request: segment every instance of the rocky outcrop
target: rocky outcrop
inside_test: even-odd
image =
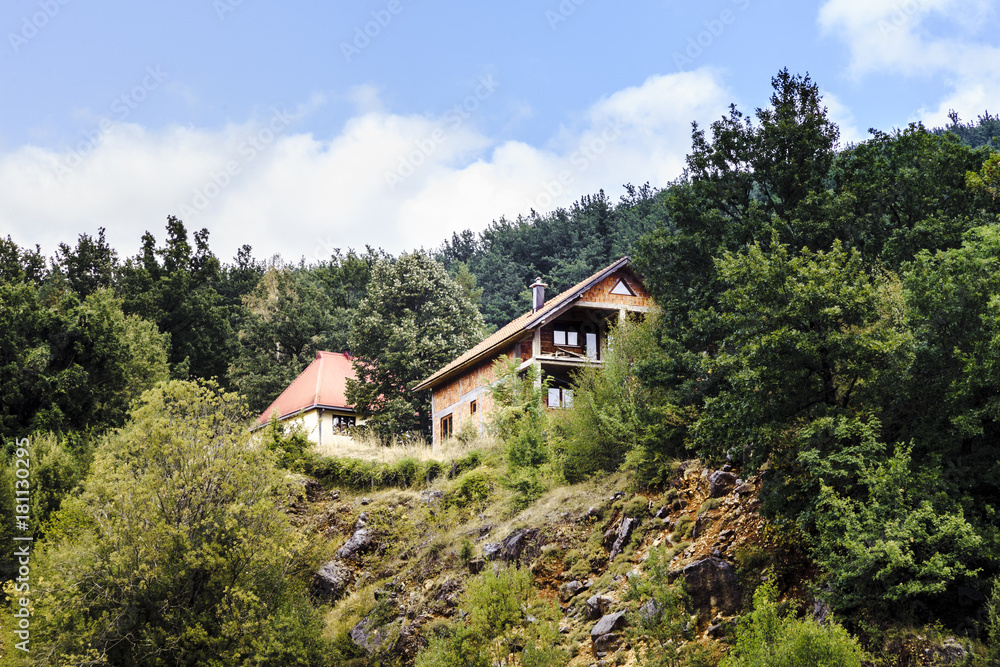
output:
[[[709,497],[714,498],[724,497],[733,491],[737,485],[737,477],[734,473],[719,470],[712,473],[709,477]]]
[[[728,562],[715,557],[710,557],[692,563],[683,568],[682,572],[694,606],[708,615],[719,613],[732,616],[740,611],[742,603],[742,592],[734,570]]]
[[[559,587],[559,597],[561,602],[567,602],[575,596],[582,590],[584,589],[584,585],[582,582],[574,580],[563,584]]]
[[[630,538],[639,521],[637,518],[628,517],[624,517],[621,521],[617,530],[610,537],[614,538],[609,554],[609,561],[613,561],[624,549],[627,545]]]
[[[351,537],[337,552],[337,557],[343,559],[353,558],[365,552],[371,548],[373,541],[373,536],[370,530],[366,528],[358,528]]]
[[[330,603],[334,602],[340,598],[352,581],[353,575],[351,570],[337,561],[330,561],[313,575],[313,589],[320,598]]]
[[[616,632],[627,625],[624,611],[619,611],[602,617],[592,629],[590,634],[592,643],[592,649],[595,657],[602,657],[607,653],[614,650],[620,642],[620,637]]]

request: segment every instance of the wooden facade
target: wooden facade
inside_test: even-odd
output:
[[[504,326],[497,332],[419,384],[414,390],[432,390],[433,440],[435,446],[464,428],[484,429],[491,406],[488,388],[494,380],[494,361],[501,357],[520,359],[522,369],[533,363],[550,380],[552,388],[546,398],[548,406],[553,408],[568,405],[572,400],[572,373],[582,367],[601,363],[606,345],[609,324],[626,316],[628,312],[645,313],[652,305],[652,300],[641,279],[631,268],[628,258],[622,259]]]

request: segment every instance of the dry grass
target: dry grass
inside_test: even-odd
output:
[[[405,458],[411,458],[420,461],[436,461],[445,462],[463,456],[473,450],[489,450],[498,446],[495,440],[486,435],[464,443],[457,438],[453,438],[440,445],[435,449],[421,442],[413,442],[397,438],[388,446],[381,444],[377,438],[362,436],[349,439],[339,439],[333,443],[314,447],[314,451],[323,456],[351,458],[382,463],[394,463]]]

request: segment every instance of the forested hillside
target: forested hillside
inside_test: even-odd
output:
[[[256,257],[247,245],[229,262],[215,256],[206,230],[191,232],[174,216],[143,236],[137,256],[122,258],[99,230],[44,253],[0,238],[0,502],[9,509],[18,496],[13,462],[25,437],[32,442],[30,526],[18,526],[8,509],[0,516],[0,540],[31,531],[38,547],[37,647],[32,664],[114,665],[179,664],[465,664],[461,655],[498,656],[478,635],[482,600],[504,575],[524,599],[505,635],[505,664],[566,664],[578,631],[556,632],[559,610],[542,605],[525,574],[472,573],[481,538],[539,506],[610,479],[626,481],[633,500],[580,509],[578,520],[594,531],[608,517],[647,516],[646,496],[697,516],[716,508],[685,472],[699,464],[753,481],[754,502],[731,502],[763,517],[758,550],[732,557],[748,592],[744,607],[719,619],[699,617],[675,582],[694,524],[672,544],[650,532],[642,553],[605,553],[599,531],[522,563],[538,574],[549,557],[582,579],[594,575],[643,631],[632,638],[644,646],[710,646],[702,652],[621,650],[655,664],[719,664],[772,664],[751,636],[832,637],[860,664],[861,646],[872,653],[899,628],[933,627],[973,643],[967,664],[999,664],[1000,633],[1000,120],[990,115],[932,130],[915,123],[844,146],[810,77],[777,73],[768,106],[748,113],[735,107],[708,127],[694,126],[685,172],[670,184],[631,186],[617,203],[601,191],[562,209],[494,221],[481,232],[463,231],[425,251],[392,255],[376,247],[338,250],[322,263]],[[430,397],[409,390],[429,373],[529,308],[528,284],[540,276],[555,294],[627,254],[659,306],[642,324],[623,323],[603,364],[578,374],[572,408],[550,413],[541,408],[541,380],[501,369],[488,439],[460,433],[464,453],[450,462],[379,467],[311,451],[302,436],[274,428],[251,438],[246,425],[322,350],[351,351],[360,379],[348,391],[370,423],[364,436],[383,444],[427,437]],[[308,588],[316,566],[363,529],[382,540],[341,593],[370,593],[426,555],[434,577],[455,578],[447,603],[408,601],[414,636],[407,654],[362,650],[322,611],[335,602]],[[335,485],[362,493],[398,486],[411,496],[364,520],[352,504],[326,507],[321,521],[299,517],[288,484],[325,496]],[[790,595],[787,610],[832,610],[841,625],[796,625],[794,613],[779,622],[775,600]],[[362,611],[367,623],[392,623],[384,596]],[[467,584],[472,615],[458,613],[458,594]],[[0,578],[9,582],[18,574],[14,561],[4,558]],[[882,657],[870,664],[930,664]],[[579,600],[560,609],[568,618],[582,608]],[[452,519],[469,533],[448,533]],[[649,599],[654,613],[636,616]],[[656,584],[632,577],[642,569]]]

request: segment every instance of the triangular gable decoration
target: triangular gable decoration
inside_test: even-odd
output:
[[[626,281],[620,279],[613,289],[611,290],[611,294],[627,296],[635,296],[635,293],[627,283]]]

